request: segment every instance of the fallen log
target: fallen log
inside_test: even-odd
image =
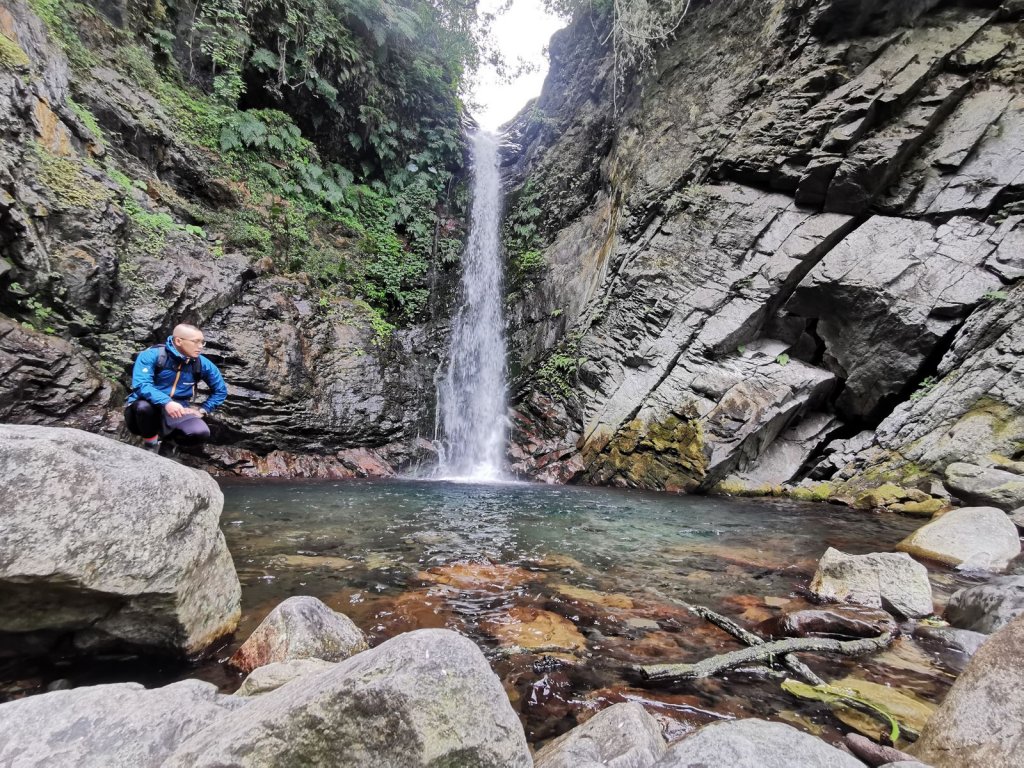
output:
[[[885,633],[875,638],[841,641],[828,638],[792,638],[759,644],[748,648],[719,655],[691,664],[683,663],[671,664],[639,665],[634,668],[649,681],[677,681],[704,678],[734,667],[755,662],[771,661],[787,654],[801,652],[823,652],[847,655],[859,655],[879,650],[889,645],[892,640],[892,633]]]

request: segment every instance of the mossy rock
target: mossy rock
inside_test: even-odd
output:
[[[832,483],[822,482],[809,487],[803,486],[799,486],[787,489],[787,495],[796,500],[803,501],[824,502],[830,500],[835,492],[835,488]]]
[[[870,509],[886,507],[890,507],[895,504],[909,501],[914,502],[924,502],[929,498],[927,494],[917,489],[908,489],[893,483],[886,483],[878,487],[862,492],[855,497],[853,506],[858,509]]]
[[[931,517],[949,507],[948,502],[938,498],[931,497],[923,501],[911,501],[894,504],[889,507],[891,511],[918,516],[927,517]]]

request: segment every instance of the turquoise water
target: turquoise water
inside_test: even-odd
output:
[[[668,729],[680,732],[722,717],[757,716],[794,722],[807,729],[835,733],[836,723],[822,706],[797,702],[779,689],[779,680],[750,671],[666,688],[645,688],[631,668],[635,664],[694,660],[741,647],[731,637],[691,615],[674,601],[704,604],[751,627],[787,608],[807,606],[801,591],[811,579],[817,559],[829,545],[850,553],[886,551],[921,523],[915,520],[821,504],[739,500],[572,487],[369,481],[362,482],[225,485],[223,528],[243,585],[243,622],[235,640],[217,655],[224,660],[276,603],[293,594],[314,595],[354,620],[375,645],[398,633],[424,627],[447,627],[473,637],[500,675],[533,743],[555,736],[610,702],[637,699],[665,718]],[[940,700],[953,677],[945,662],[906,638],[876,660],[806,659],[818,673],[832,680],[854,672],[875,681],[895,684],[926,700]],[[228,691],[241,681],[213,661],[190,673],[217,682]],[[935,573],[942,594],[957,586],[950,574]]]

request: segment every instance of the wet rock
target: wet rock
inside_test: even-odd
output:
[[[183,766],[316,764],[328,758],[345,765],[411,768],[444,765],[500,765],[512,768],[528,768],[532,763],[523,730],[502,687],[480,650],[469,640],[447,630],[422,630],[404,634],[337,664],[334,669],[306,677],[251,700],[244,710],[219,720],[214,726],[184,742],[164,764],[169,768]]]
[[[619,593],[606,593],[565,584],[558,584],[553,587],[560,594],[574,601],[580,601],[592,603],[614,609],[633,609],[634,601],[627,595]]]
[[[537,580],[540,576],[527,570],[502,564],[467,562],[439,566],[417,574],[417,578],[430,582],[450,586],[457,589],[465,590],[502,591],[530,581]]]
[[[969,657],[973,656],[982,643],[988,639],[988,635],[980,632],[952,627],[943,627],[923,625],[918,625],[914,630],[914,637],[934,641],[941,644],[945,647]]]
[[[234,695],[239,696],[255,696],[274,690],[300,677],[334,668],[334,663],[315,658],[306,658],[279,662],[274,662],[252,669]]]
[[[885,632],[896,633],[897,625],[894,619],[887,612],[854,606],[836,606],[823,608],[800,610],[786,613],[762,623],[759,627],[760,631],[774,637],[876,637]]]
[[[1008,511],[1024,505],[1024,477],[1017,474],[994,468],[988,468],[965,463],[953,463],[945,469],[945,483],[952,492],[972,505],[981,506],[993,506]]]
[[[1018,616],[1024,613],[1024,576],[1005,576],[995,578],[983,584],[959,590],[950,598],[945,614],[948,621],[956,627],[981,633],[989,634],[998,630]]]
[[[918,759],[937,768],[958,768],[965,765],[985,766],[989,768],[1014,768],[1020,764],[1020,756],[1024,751],[1024,617],[1018,617],[989,638],[980,648],[947,694],[942,704],[926,725],[919,740],[907,750]]]
[[[263,621],[229,660],[230,665],[246,673],[270,663],[304,659],[320,659],[333,662],[340,661],[368,648],[365,636],[347,616],[333,611],[317,598],[306,596],[295,596],[282,601]]]
[[[11,639],[55,630],[71,636],[79,650],[129,646],[164,653],[197,654],[236,627],[239,617],[240,585],[219,526],[223,496],[210,476],[116,441],[72,429],[0,425],[0,468],[5,478],[4,536],[0,540],[0,631],[11,633]]]
[[[953,510],[933,520],[912,533],[897,545],[897,549],[912,555],[967,569],[973,568],[999,571],[1003,569],[1013,557],[1021,552],[1021,546],[1016,527],[1001,510],[991,507],[966,507]]]
[[[933,611],[931,589],[926,568],[907,555],[895,553],[875,553],[864,555],[848,555],[830,547],[821,558],[810,586],[810,591],[820,598],[828,601],[847,602],[874,608],[884,608],[910,618],[928,615]]]
[[[0,764],[14,766],[74,766],[82,768],[109,768],[115,766],[160,767],[182,742],[219,722],[225,716],[246,707],[247,700],[217,693],[215,685],[195,680],[187,680],[160,688],[148,689],[136,683],[93,686],[38,695],[0,705],[0,720],[5,725],[0,740]]]
[[[935,710],[935,705],[918,698],[893,686],[880,684],[852,676],[831,683],[837,687],[850,691],[856,697],[892,714],[898,721],[914,731],[919,733]],[[838,719],[862,734],[877,741],[882,740],[888,732],[888,727],[877,719],[861,711],[840,703],[829,704]]]
[[[646,768],[654,764],[666,751],[666,745],[657,721],[637,703],[623,703],[606,708],[579,726],[544,746],[534,757],[535,768],[575,768],[586,765],[614,766],[618,768]]]
[[[522,606],[514,606],[507,613],[480,623],[480,630],[499,640],[503,645],[531,650],[549,650],[580,651],[586,647],[586,641],[573,622],[553,612]]]
[[[665,755],[655,764],[655,768],[698,768],[711,765],[735,768],[793,768],[797,766],[841,768],[863,768],[863,763],[847,753],[832,746],[791,726],[757,719],[747,719],[728,722],[710,724],[671,746]]]

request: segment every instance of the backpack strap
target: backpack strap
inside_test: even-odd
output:
[[[156,370],[165,369],[171,367],[168,362],[168,354],[166,345],[155,345],[151,348],[159,349],[156,365]],[[193,377],[193,393],[194,395],[196,386],[202,379],[202,364],[200,358],[196,356],[191,362],[191,369]]]

